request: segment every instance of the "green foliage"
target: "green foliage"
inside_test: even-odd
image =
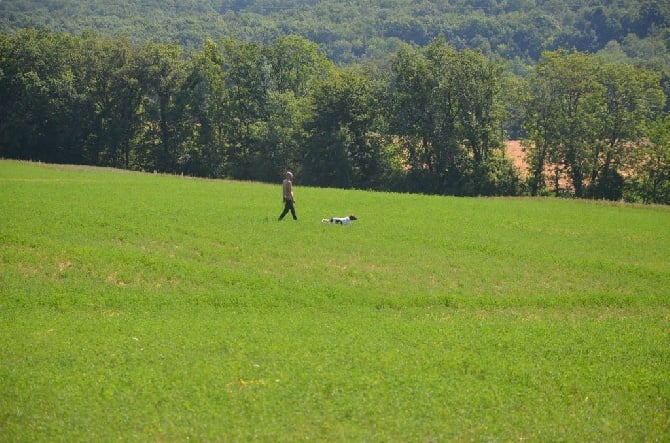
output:
[[[133,43],[124,38],[106,39],[87,33],[77,36],[32,30],[23,30],[0,36],[0,154],[4,157],[76,164],[86,164],[218,178],[276,181],[286,169],[297,171],[310,185],[461,195],[507,195],[523,192],[518,176],[502,153],[504,132],[528,134],[531,195],[542,193],[551,173],[555,194],[567,192],[579,197],[619,199],[641,173],[642,144],[649,136],[648,127],[665,109],[663,86],[670,85],[667,75],[625,63],[610,63],[603,57],[577,52],[547,52],[527,80],[512,76],[500,63],[475,50],[460,50],[439,38],[420,48],[402,44],[391,59],[388,71],[361,65],[342,67],[334,65],[316,43],[297,36],[280,37],[268,45],[237,39],[207,40],[200,49],[188,50],[175,43]],[[651,171],[659,177],[666,177],[662,171]]]
[[[493,152],[500,144],[496,137],[496,129],[501,117],[498,111],[501,68],[485,58],[481,53],[467,50],[458,52],[443,41],[437,40],[424,48],[416,49],[406,46],[400,49],[394,60],[391,99],[394,105],[391,131],[403,140],[410,177],[417,177],[424,182],[419,189],[440,193],[469,194],[481,186],[475,183],[486,181],[485,164]],[[464,186],[463,181],[467,176],[475,182],[474,186]],[[481,189],[487,188],[482,184]]]
[[[647,123],[659,115],[664,106],[664,98],[659,76],[645,69],[623,64],[608,63],[597,57],[581,53],[560,51],[545,54],[531,78],[525,123],[531,142],[531,191],[534,195],[545,185],[547,168],[556,170],[555,193],[559,194],[559,179],[568,179],[570,187],[577,197],[589,196],[598,198],[621,199],[624,181],[623,174],[629,173],[636,167],[631,158],[647,134],[645,130]]]
[[[373,80],[365,74],[352,69],[335,72],[332,76],[318,84],[314,93],[314,115],[306,127],[310,134],[306,144],[304,167],[304,179],[306,184],[347,188],[379,188],[385,186],[377,180],[389,167],[383,154],[379,136],[382,130],[380,121],[384,100],[383,84]]]
[[[649,134],[649,140],[643,144],[643,149],[636,152],[632,161],[634,166],[634,177],[626,194],[627,199],[635,201],[639,200],[648,203],[670,204],[670,118],[667,116],[652,123]]]
[[[644,63],[662,62],[667,70],[670,65],[668,46],[664,41],[670,22],[670,12],[665,2],[636,0],[623,2],[597,1],[566,4],[554,1],[542,2],[521,0],[459,1],[353,0],[345,4],[328,0],[313,1],[279,0],[240,1],[236,0],[160,1],[148,0],[140,2],[99,0],[3,0],[0,4],[0,29],[44,28],[77,34],[90,29],[107,37],[127,36],[133,41],[177,42],[186,47],[199,47],[208,39],[234,38],[266,44],[286,35],[300,35],[320,45],[334,61],[343,64],[362,59],[384,65],[390,54],[386,47],[397,48],[397,41],[422,46],[437,38],[444,38],[459,49],[473,48],[508,59],[520,58],[529,64],[537,61],[545,50],[572,49],[594,53],[613,43],[629,42],[632,46],[656,47],[661,52],[655,52],[651,59],[627,45],[630,59]]]
[[[5,441],[143,440],[375,441],[530,440],[545,441],[667,441],[670,385],[667,375],[668,358],[670,221],[668,208],[552,199],[473,199],[296,187],[300,222],[276,222],[280,206],[278,185],[197,179],[111,170],[2,161],[0,165],[0,335],[5,339],[0,350],[0,429]],[[361,219],[345,228],[320,224],[320,218],[351,211]]]

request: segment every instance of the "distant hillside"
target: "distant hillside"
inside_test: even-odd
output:
[[[458,48],[480,48],[485,54],[526,64],[536,61],[543,50],[565,48],[591,52],[602,51],[610,57],[626,58],[666,70],[670,69],[670,5],[665,0],[581,0],[456,0],[450,1],[424,0],[352,0],[348,1],[308,0],[65,0],[0,0],[0,30],[5,31],[28,27],[47,28],[59,32],[78,33],[90,31],[106,36],[126,36],[137,41],[176,41],[186,46],[197,47],[207,38],[235,37],[266,43],[280,36],[294,34],[306,37],[323,47],[331,59],[344,64],[359,60],[383,62],[403,41],[421,45],[441,36]]]

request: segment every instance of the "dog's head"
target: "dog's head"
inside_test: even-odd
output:
[[[357,217],[355,215],[351,214],[350,216],[349,214],[349,219],[353,221],[353,220],[357,220]]]

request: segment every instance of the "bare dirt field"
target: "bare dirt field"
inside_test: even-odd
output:
[[[526,177],[527,173],[527,165],[525,161],[525,153],[522,148],[520,140],[509,140],[505,142],[506,144],[506,154],[513,162],[514,166],[520,170],[522,177]]]
[[[528,168],[528,164],[526,161],[526,154],[520,140],[509,140],[505,142],[505,153],[512,161],[515,167],[518,168],[521,179],[525,179],[529,176]],[[548,164],[545,167],[546,186],[551,189],[555,189],[556,186],[553,180],[555,179],[555,171],[552,165]],[[570,179],[563,173],[561,173],[558,183],[559,189],[564,190],[571,190]]]

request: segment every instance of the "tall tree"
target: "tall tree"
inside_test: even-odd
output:
[[[584,192],[584,180],[589,174],[592,167],[591,158],[588,153],[589,148],[596,138],[597,119],[596,112],[599,104],[597,100],[598,90],[601,86],[596,81],[596,71],[591,58],[585,54],[574,52],[568,53],[560,51],[545,53],[542,60],[537,67],[537,74],[531,78],[531,89],[535,94],[529,104],[528,126],[531,137],[537,137],[533,144],[534,150],[531,164],[534,183],[538,182],[543,172],[540,168],[548,161],[563,169],[569,177],[576,196],[581,197]],[[557,184],[559,172],[557,168],[556,177]]]
[[[529,183],[531,195],[535,196],[544,189],[547,183],[547,172],[550,165],[554,164],[554,192],[559,193],[559,186],[558,182],[559,170],[558,160],[556,154],[560,143],[558,121],[560,90],[558,82],[550,81],[553,70],[549,63],[540,63],[529,78],[529,94],[526,98],[525,113],[523,120],[523,126],[528,135],[529,139],[526,143],[528,149],[527,160],[529,171]]]
[[[633,197],[647,203],[670,204],[670,116],[666,115],[651,123],[647,139],[640,144],[640,149],[636,150],[633,164],[632,191]]]
[[[502,114],[499,110],[500,67],[489,61],[480,52],[470,51],[458,52],[441,39],[436,39],[424,48],[418,49],[407,46],[400,48],[393,63],[393,78],[391,87],[393,107],[393,122],[391,129],[403,142],[409,176],[418,181],[421,192],[478,193],[487,173],[486,163],[493,149],[500,146],[498,129]],[[470,183],[467,191],[463,186],[466,181]]]
[[[379,84],[355,69],[336,71],[316,87],[314,94],[314,114],[307,126],[310,136],[307,141],[304,162],[304,175],[306,183],[324,186],[370,188],[385,169],[381,147],[376,136],[378,129],[378,113],[382,91]]]
[[[77,52],[76,70],[86,97],[87,107],[79,109],[81,116],[79,122],[87,118],[92,120],[87,128],[89,132],[85,138],[83,152],[83,160],[87,163],[126,168],[131,168],[132,140],[141,129],[141,120],[138,112],[142,97],[138,76],[136,59],[139,48],[126,39],[101,39],[95,35],[85,34],[80,38]]]
[[[390,129],[402,139],[407,152],[406,157],[407,167],[412,171],[419,171],[425,166],[429,166],[430,154],[428,146],[433,133],[433,116],[431,115],[430,102],[433,93],[437,88],[436,80],[431,77],[428,61],[422,56],[418,50],[408,45],[402,45],[398,50],[392,64],[393,77],[391,86],[393,110],[393,121]]]
[[[335,68],[318,45],[302,37],[290,36],[277,39],[265,48],[264,68],[268,69],[269,85],[266,91],[266,103],[259,121],[256,126],[253,153],[256,169],[255,174],[258,179],[273,181],[281,177],[285,170],[301,171],[304,147],[308,139],[306,128],[307,121],[312,118],[313,106],[313,96],[320,82],[331,74]]]
[[[186,74],[183,48],[175,44],[163,44],[149,43],[143,46],[137,61],[139,68],[138,76],[143,98],[140,108],[145,127],[138,150],[138,166],[144,169],[152,169],[171,173],[182,172],[179,167],[183,139],[191,133],[194,122],[184,119],[182,93]]]
[[[557,193],[560,180],[564,173],[577,197],[587,196],[616,199],[621,197],[623,186],[622,168],[626,166],[626,157],[643,135],[644,124],[662,109],[664,100],[658,76],[647,71],[623,64],[609,64],[597,57],[581,53],[559,51],[546,53],[530,79],[531,96],[527,107],[526,128],[530,137],[531,192],[535,194],[545,181],[544,174],[548,166],[554,169],[554,180]]]
[[[262,120],[267,101],[267,91],[271,89],[271,74],[272,68],[261,45],[230,39],[221,42],[223,64],[222,68],[226,72],[225,81],[226,94],[227,98],[223,112],[228,117],[225,126],[226,176],[241,179],[250,179],[254,178],[253,156],[255,136],[255,125]]]
[[[67,162],[81,163],[78,151],[85,122],[77,120],[76,115],[79,104],[83,106],[81,91],[77,89],[77,79],[70,55],[75,51],[75,40],[72,36],[54,34],[47,31],[24,30],[2,39],[3,48],[0,54],[0,153],[8,156],[62,163]]]
[[[454,90],[458,105],[458,127],[459,143],[464,145],[473,163],[472,180],[473,192],[480,193],[486,183],[489,172],[489,161],[496,150],[501,151],[500,134],[497,130],[502,119],[502,102],[500,98],[501,76],[502,68],[482,55],[479,51],[465,50],[459,54],[457,63],[452,67],[455,72],[454,79]]]
[[[622,196],[624,179],[621,173],[627,173],[628,157],[645,135],[645,129],[647,121],[654,121],[664,105],[664,94],[660,84],[660,76],[647,70],[624,64],[604,63],[596,59],[598,66],[597,80],[602,87],[601,105],[597,108],[596,122],[598,131],[592,144],[590,154],[592,158],[588,192],[591,197],[599,198],[618,199]]]
[[[226,146],[230,144],[227,127],[231,115],[227,114],[229,95],[229,91],[226,87],[226,72],[223,68],[224,64],[223,55],[220,47],[213,40],[207,40],[201,49],[192,55],[187,68],[188,74],[184,85],[187,105],[185,109],[194,125],[184,163],[185,173],[211,177],[225,177],[226,165]]]

